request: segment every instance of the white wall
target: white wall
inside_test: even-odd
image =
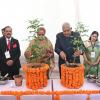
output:
[[[28,42],[23,40],[27,38],[28,34],[27,28],[28,24],[28,20],[34,18],[39,18],[44,20],[42,22],[45,26],[47,31],[46,34],[53,44],[53,45],[55,44],[56,34],[61,31],[61,27],[62,23],[68,21],[72,26],[74,30],[75,24],[77,21],[81,21],[83,22],[91,28],[91,30],[89,33],[93,30],[95,29],[99,31],[100,31],[99,27],[100,25],[99,19],[100,17],[99,10],[100,8],[99,3],[100,5],[100,0],[0,0],[0,29],[1,29],[7,25],[10,25],[13,29],[13,36],[19,40],[22,52],[22,56],[28,44]]]
[[[99,32],[100,34],[100,0],[80,0],[79,3],[80,8],[79,6],[80,10],[80,20],[84,22],[86,24],[87,24],[88,27],[89,25],[89,32],[86,34],[91,34],[91,32],[95,30]]]
[[[73,0],[4,0],[0,1],[0,28],[1,28],[7,25],[11,25],[13,27],[14,37],[16,37],[20,40],[22,40],[27,35],[25,34],[29,32],[26,30],[28,23],[27,24],[28,19],[37,18],[43,19],[42,23],[43,22],[47,30],[47,36],[50,37],[51,41],[55,42],[55,36],[57,32],[61,31],[61,26],[63,22],[67,21],[74,25],[75,21],[75,13],[74,4]]]

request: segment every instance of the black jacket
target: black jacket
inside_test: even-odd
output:
[[[64,32],[61,32],[57,34],[56,37],[55,51],[58,55],[60,55],[60,52],[63,51],[64,51],[67,56],[67,58],[65,58],[69,61],[68,62],[72,63],[74,59],[74,51],[73,46],[74,48],[73,42],[74,38],[80,36],[79,33],[73,32],[70,33],[72,34],[68,37],[65,37],[63,33]],[[59,62],[59,66],[64,63],[66,62],[59,56]],[[79,63],[80,62],[79,57],[77,57],[75,62]]]
[[[8,58],[14,61],[13,67],[18,68],[20,68],[21,67],[19,58],[21,54],[19,43],[17,39],[11,38],[11,44],[10,42],[11,46],[9,53],[10,51],[10,58]],[[5,54],[5,53],[8,49],[6,41],[6,39],[3,35],[0,39],[0,65],[1,67],[6,66],[6,61],[9,59],[6,59]]]

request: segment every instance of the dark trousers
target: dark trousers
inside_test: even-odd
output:
[[[61,80],[61,66],[62,64],[60,64],[58,66],[59,67],[59,75]],[[63,63],[64,64],[64,63]]]
[[[4,76],[8,73],[8,75],[9,79],[13,79],[14,74],[15,75],[18,75],[19,73],[19,68],[14,66],[1,66],[0,71],[1,71],[1,75]]]
[[[61,65],[65,63],[66,62],[59,57],[58,68],[59,66],[59,74],[61,80]]]

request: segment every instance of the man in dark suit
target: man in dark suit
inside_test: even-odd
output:
[[[13,38],[12,35],[12,28],[10,26],[6,26],[4,29],[4,37],[3,35],[0,39],[0,65],[1,75],[3,76],[8,73],[10,78],[12,79],[13,77],[13,75],[18,75],[19,73],[19,68],[21,67],[19,58],[21,54],[20,48],[18,40]]]
[[[74,32],[70,29],[73,29],[71,28],[69,23],[64,23],[62,26],[62,28],[63,32],[58,33],[56,37],[55,51],[59,56],[59,66],[60,78],[61,76],[61,64],[64,64],[66,60],[67,61],[70,63],[73,63],[74,59],[74,57],[76,57],[75,62],[78,63],[80,62],[79,56],[81,53],[81,52],[77,50],[78,51],[74,51],[74,47],[73,43],[74,37],[80,36],[79,33]]]

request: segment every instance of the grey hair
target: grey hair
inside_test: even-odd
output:
[[[62,28],[62,30],[67,27],[70,28],[71,28],[69,23],[68,22],[64,22],[66,23],[63,23]]]
[[[11,26],[5,26],[4,28],[4,32],[6,28],[11,28],[11,30],[12,30]]]

